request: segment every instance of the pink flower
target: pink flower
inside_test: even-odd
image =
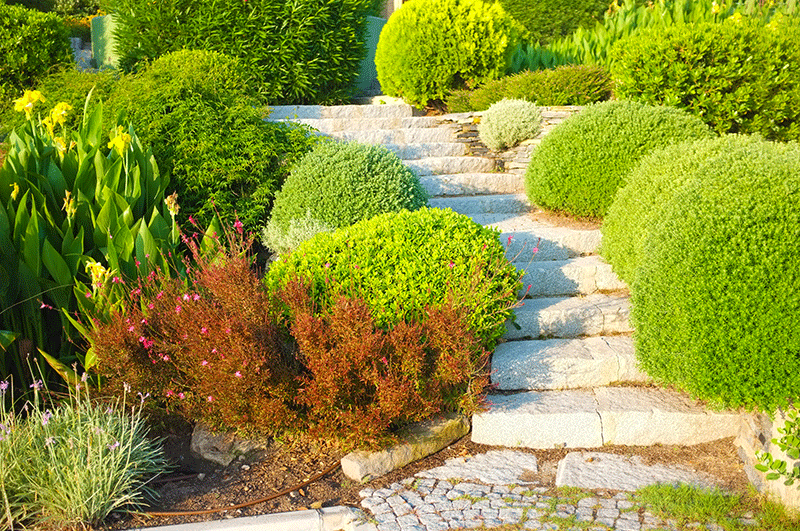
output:
[[[178,395],[179,399],[183,400],[185,398],[185,394],[182,392],[178,393]]]
[[[201,327],[201,333],[203,334],[207,334],[208,332],[207,328],[205,327]]]
[[[163,297],[163,291],[161,291],[156,295],[156,299],[159,300]]]
[[[176,314],[177,313],[180,313],[182,309],[180,305],[177,305],[175,309]]]
[[[130,332],[134,332],[135,331],[135,327],[132,325],[128,327],[128,331]]]
[[[510,245],[513,239],[513,235],[508,236],[507,245]]]
[[[216,354],[217,353],[217,349],[215,348],[214,347],[211,351],[212,354]]]
[[[448,266],[451,270],[454,266],[454,262],[452,261],[450,261],[448,265]]]
[[[189,301],[190,298],[188,294],[183,294],[183,296],[182,297],[184,301]]]
[[[140,324],[147,325],[148,323],[147,319],[143,318],[140,322],[142,323]]]
[[[141,266],[141,262],[137,259],[135,259],[135,263],[136,267],[140,267]]]
[[[116,276],[112,278],[112,283],[123,283],[123,282],[120,277]]]
[[[139,288],[137,288],[131,291],[131,295],[136,296],[140,295],[141,293],[141,289]]]
[[[388,361],[386,357],[384,357],[386,356],[382,357],[380,361],[386,365],[388,366]]]
[[[91,298],[91,292],[86,292],[85,297],[87,298]]]
[[[193,298],[194,301],[196,301],[200,299],[200,295],[198,294],[193,294],[192,298]]]
[[[201,366],[205,366],[204,367],[208,365],[208,361],[206,360],[202,360],[201,362]]]
[[[214,401],[214,397],[210,395],[207,397],[207,401],[209,402],[213,402]]]
[[[188,219],[191,224],[196,226],[197,224],[193,217],[190,215]]]
[[[166,392],[166,396],[169,397],[174,396],[175,393],[171,390],[167,390]]]
[[[237,219],[234,224],[234,227],[239,234],[243,234],[243,224]]]
[[[327,261],[324,265],[325,268],[330,268],[331,264],[328,262]]]
[[[235,376],[238,378],[242,378],[243,376],[240,371],[236,371]]]
[[[170,361],[170,357],[168,355],[164,355],[162,359],[166,362]]]
[[[150,310],[154,309],[154,302],[153,304],[152,302],[147,305]]]
[[[536,247],[534,247],[532,251],[534,254],[538,252],[539,250],[538,246]]]

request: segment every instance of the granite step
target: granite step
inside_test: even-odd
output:
[[[465,173],[486,173],[493,172],[496,168],[496,163],[495,159],[482,157],[462,156],[451,156],[449,157],[429,157],[413,160],[406,161],[406,165],[416,172],[419,176],[426,175],[452,174]]]
[[[471,217],[481,223],[476,219],[491,213],[497,214],[516,215],[530,210],[530,204],[524,194],[502,194],[500,195],[486,195],[467,197],[452,197],[434,198],[429,201],[429,206],[433,208],[450,209],[454,211]]]
[[[694,445],[734,436],[738,431],[741,416],[735,411],[710,411],[683,393],[666,389],[637,387],[598,387],[589,389],[554,391],[532,391],[509,395],[489,395],[489,411],[473,415],[472,440],[480,444],[544,449],[551,448],[596,448],[606,444],[619,445]]]
[[[287,121],[307,125],[323,133],[332,133],[344,131],[354,131],[400,129],[435,128],[440,122],[434,117],[390,117],[388,118],[303,118],[298,119],[290,118],[275,121]]]
[[[352,129],[325,133],[335,138],[347,141],[354,141],[369,144],[389,145],[396,144],[443,143],[455,142],[457,129],[456,125],[425,128],[403,129],[382,129],[356,130]]]
[[[649,377],[637,368],[632,336],[599,336],[571,339],[557,339],[514,341],[499,344],[493,352],[491,382],[501,391],[574,389],[588,387],[606,386],[615,382],[649,382]]]
[[[598,256],[593,255],[560,260],[518,260],[513,263],[519,270],[524,272],[522,282],[526,289],[530,285],[527,295],[531,297],[549,297],[565,295],[586,295],[598,292],[606,292],[627,290],[628,286],[613,272],[611,266],[605,262]]]
[[[420,177],[421,183],[432,197],[442,196],[480,195],[499,194],[515,194],[523,191],[524,180],[521,175],[510,173],[457,173],[453,174],[433,175],[424,175]]]
[[[389,150],[398,155],[398,157],[405,161],[409,161],[431,157],[459,157],[468,155],[468,146],[464,143],[452,141],[453,142],[434,142],[405,144],[401,143],[393,144],[382,144]]]
[[[514,323],[507,322],[505,340],[533,338],[576,338],[586,336],[625,334],[633,331],[629,321],[630,301],[627,295],[610,295],[598,293],[582,297],[541,298],[525,299],[515,311],[516,319]]]
[[[338,119],[391,118],[403,118],[413,116],[413,107],[406,104],[392,104],[390,105],[344,105],[332,106],[310,105],[279,105],[270,107],[269,119],[273,120],[292,119]]]

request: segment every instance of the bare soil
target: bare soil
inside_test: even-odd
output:
[[[379,488],[412,476],[417,472],[442,465],[447,458],[474,455],[498,448],[472,443],[468,435],[435,454],[364,484],[359,484],[345,477],[340,468],[304,487],[297,486],[338,462],[344,454],[334,448],[298,444],[289,445],[272,442],[266,450],[244,456],[227,467],[217,467],[191,457],[188,451],[191,426],[174,422],[166,432],[165,449],[177,465],[176,472],[154,485],[161,497],[152,504],[151,511],[176,514],[124,516],[111,518],[104,529],[115,530],[205,521],[341,505],[358,507],[361,500],[357,492],[366,487]],[[717,478],[719,487],[731,492],[746,493],[748,483],[731,438],[690,447],[670,446],[632,447],[604,446],[600,451],[626,455],[638,455],[648,464],[681,465]],[[518,449],[536,455],[540,468],[537,476],[524,478],[545,487],[554,488],[557,462],[573,449],[533,450]],[[258,500],[288,489],[289,493],[271,500],[240,508],[229,509],[233,506]],[[223,509],[209,514],[191,515],[179,513]]]

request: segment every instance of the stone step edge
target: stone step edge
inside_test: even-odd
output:
[[[736,436],[743,418],[741,413],[733,411],[716,412],[705,409],[700,403],[677,391],[654,387],[596,387],[590,389],[559,391],[532,391],[510,395],[489,395],[490,406],[487,411],[473,415],[472,441],[481,444],[545,449],[550,448],[598,448],[607,444],[632,446],[669,445],[692,445]]]

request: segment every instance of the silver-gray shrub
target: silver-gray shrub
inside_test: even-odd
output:
[[[497,151],[515,146],[522,142],[536,137],[542,129],[542,117],[540,109],[533,103],[519,99],[502,99],[489,107],[482,115],[478,128],[481,141],[492,150]]]

